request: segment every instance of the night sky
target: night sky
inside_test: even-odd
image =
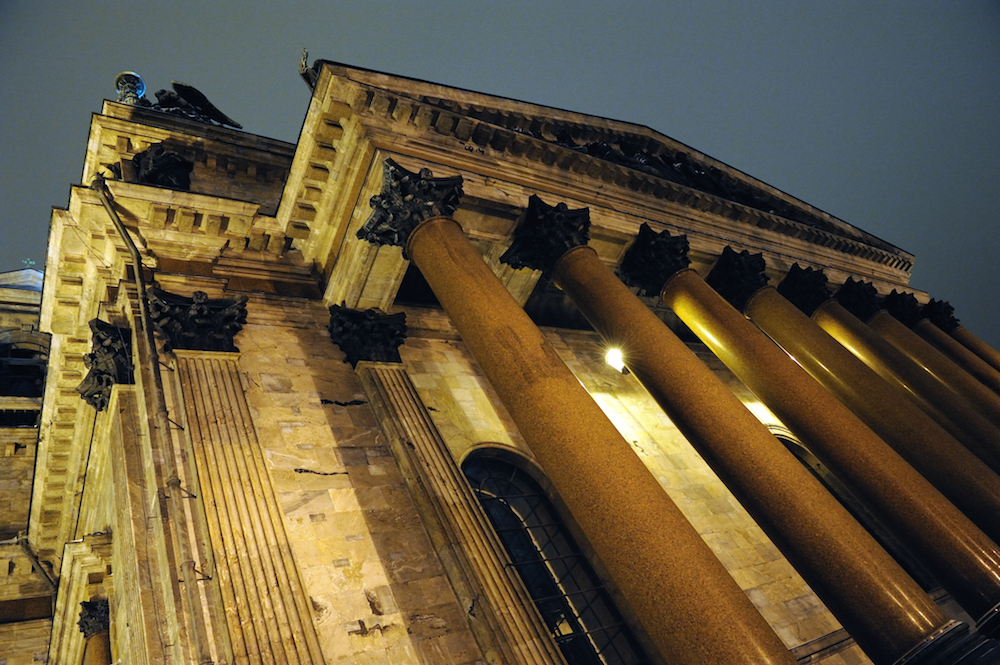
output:
[[[22,268],[24,258],[43,264],[51,208],[67,206],[69,186],[80,181],[91,114],[100,110],[102,98],[114,98],[113,79],[123,69],[139,72],[151,93],[177,80],[196,86],[249,132],[295,142],[310,95],[296,71],[303,46],[319,58],[646,125],[710,155],[917,255],[912,285],[954,305],[957,317],[971,330],[1000,349],[999,206],[992,200],[1000,183],[1000,9],[997,2],[623,2],[330,2],[59,2],[0,0],[0,230],[0,271]]]

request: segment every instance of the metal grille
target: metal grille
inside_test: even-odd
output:
[[[474,492],[506,549],[513,566],[517,570],[552,636],[570,665],[641,665],[649,662],[604,586],[568,531],[541,487],[526,473],[510,463],[491,457],[480,456],[467,459],[462,468]]]

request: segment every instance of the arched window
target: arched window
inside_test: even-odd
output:
[[[568,531],[540,485],[525,472],[512,464],[492,456],[474,455],[463,464],[463,471],[554,639],[569,665],[623,665],[644,664],[649,662],[604,586]]]

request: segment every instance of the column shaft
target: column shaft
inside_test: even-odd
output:
[[[960,342],[967,348],[971,350],[1000,372],[1000,353],[987,344],[977,336],[963,326],[960,326],[950,332],[951,336]]]
[[[728,388],[602,263],[592,248],[580,246],[564,254],[555,267],[555,282],[573,299],[596,329],[609,341],[622,346],[626,364],[777,545],[875,663],[892,663],[948,622],[929,596],[917,585],[791,453],[742,404]]]
[[[945,496],[992,537],[1000,536],[1000,478],[984,463],[945,431],[916,405],[823,330],[772,287],[759,290],[747,304],[746,310],[751,319],[817,381],[831,392]],[[843,308],[835,301],[831,301],[829,308]]]
[[[666,661],[676,663],[794,663],[794,659],[590,396],[484,262],[453,219],[436,216],[421,223],[409,236],[406,252],[420,270],[546,472],[558,494]]]
[[[841,404],[757,328],[719,296],[692,270],[679,272],[663,287],[663,300],[764,403],[854,492],[900,540],[922,555],[935,576],[974,618],[987,617],[1000,602],[1000,551],[979,529],[847,408]]]
[[[1000,372],[974,352],[946,333],[928,319],[923,319],[912,328],[916,333],[941,351],[958,365],[996,393],[1000,394]]]
[[[109,632],[103,631],[86,638],[82,663],[84,665],[112,665],[112,656],[110,638]]]
[[[819,326],[882,377],[907,395],[947,431],[995,471],[1000,474],[1000,430],[954,391],[931,375],[833,299],[818,308],[811,317]],[[998,533],[988,532],[996,542],[999,538]],[[995,523],[998,512],[994,512],[989,521]]]
[[[909,358],[965,398],[993,424],[1000,428],[1000,396],[960,367],[944,354],[892,316],[884,310],[877,313],[867,324]]]

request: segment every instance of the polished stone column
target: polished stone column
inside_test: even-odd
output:
[[[693,271],[685,269],[668,279],[661,297],[739,379],[744,382],[853,493],[909,548],[921,554],[934,576],[978,622],[980,628],[993,629],[994,611],[1000,602],[1000,552],[988,538],[900,456],[723,298]],[[709,277],[728,299],[741,307],[753,296],[774,292],[763,273],[763,258],[745,253],[741,256],[728,249]],[[808,319],[792,306],[791,310],[808,323]],[[798,322],[787,323],[794,331]]]
[[[951,623],[927,596],[782,443],[750,413],[722,381],[637,297],[617,278],[590,247],[565,243],[566,237],[540,208],[544,206],[534,196],[505,261],[552,273],[556,284],[568,294],[607,342],[620,347],[627,366],[710,465],[875,663],[895,663],[905,654]],[[668,270],[675,244],[660,242],[646,260],[630,261],[622,270],[624,278],[649,284],[647,290],[656,293],[665,279],[659,271]],[[637,245],[653,233],[645,226]],[[910,662],[928,662],[915,657]]]
[[[958,322],[953,315],[953,309],[948,303],[932,300],[920,309],[921,319],[911,328],[919,335],[943,352],[961,367],[1000,395],[1000,372],[988,362],[947,332],[958,327]]]
[[[874,285],[849,279],[836,292],[834,300],[826,300],[816,308],[811,317],[817,324],[880,375],[909,397],[947,431],[996,472],[1000,474],[1000,430],[957,393],[904,354],[864,323],[881,309]],[[991,532],[991,537],[996,541],[999,537]]]
[[[960,325],[949,333],[956,339],[979,356],[985,360],[996,369],[1000,370],[1000,352],[998,352],[965,327]]]
[[[904,324],[918,322],[910,312],[916,306],[915,299],[910,305],[910,300],[894,290],[882,303],[885,308],[870,318],[867,324],[918,365],[954,390],[967,400],[995,426],[1000,427],[1000,396],[956,364],[947,356]]]
[[[815,323],[803,319],[811,314],[813,318],[847,322],[842,328],[865,331],[893,351],[892,347],[829,297],[825,275],[810,268],[802,269],[796,263],[776,290],[764,287],[745,306],[750,318],[813,377],[863,420],[866,424],[994,540],[1000,540],[1000,477],[906,396],[906,383],[896,380],[890,383]],[[888,355],[891,360],[898,360],[904,367],[909,364],[906,357]],[[919,368],[912,368],[914,375],[919,373]],[[893,380],[898,374],[887,373]],[[856,325],[850,328],[851,318]]]
[[[794,659],[612,424],[499,281],[450,215],[456,209],[461,190],[460,180],[433,179],[429,171],[411,174],[387,159],[382,194],[373,198],[374,213],[358,234],[374,243],[405,244],[405,253],[420,270],[546,472],[554,488],[664,659],[672,663],[794,663]]]
[[[78,624],[85,640],[85,644],[82,665],[112,665],[112,656],[110,638],[110,627],[109,604],[107,599],[95,599],[93,600],[80,602],[81,608]]]

